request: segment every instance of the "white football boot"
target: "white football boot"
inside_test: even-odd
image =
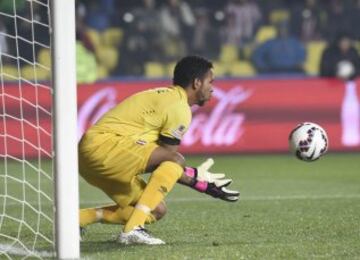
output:
[[[143,227],[139,226],[135,227],[132,231],[125,233],[121,233],[118,238],[118,242],[121,244],[128,245],[136,244],[157,245],[161,245],[166,243],[160,239],[156,238],[149,234],[147,230]]]

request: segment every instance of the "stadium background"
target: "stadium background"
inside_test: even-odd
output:
[[[296,124],[305,121],[315,121],[327,129],[330,139],[330,151],[360,151],[360,124],[359,99],[357,95],[357,84],[349,84],[340,79],[319,77],[322,55],[326,46],[331,46],[337,35],[345,33],[355,40],[351,43],[355,49],[359,46],[359,28],[355,25],[360,14],[360,1],[279,1],[188,1],[180,0],[158,1],[149,0],[139,1],[77,1],[77,68],[79,107],[79,135],[107,109],[133,92],[151,87],[170,85],[172,70],[177,59],[187,54],[201,54],[213,60],[217,78],[214,99],[206,108],[194,109],[194,121],[182,147],[184,153],[287,152],[287,135]],[[27,63],[50,64],[50,50],[35,44],[35,48],[26,41],[19,41],[19,54],[28,62],[19,61],[21,72],[8,55],[3,58],[4,82],[20,74],[24,81],[48,81],[51,73],[40,66],[34,67]],[[277,37],[277,29],[286,28],[288,37],[275,48],[269,48],[281,59],[285,59],[290,62],[274,61],[264,68],[255,53],[266,42]],[[25,124],[25,132],[31,143],[44,146],[46,151],[50,149],[51,136],[42,135],[46,141],[38,142],[36,133],[31,124]],[[9,112],[20,116],[20,100],[4,98]],[[2,53],[15,54],[15,45],[10,37],[2,39]],[[8,131],[15,137],[20,134],[17,130],[21,122],[8,118]],[[20,19],[18,35],[25,37],[31,33],[31,28]],[[42,27],[34,24],[37,40],[44,43],[48,40]],[[34,9],[34,17],[43,23],[47,19],[45,9]],[[14,138],[9,145],[17,154],[22,153],[19,139]],[[25,4],[19,1],[17,12],[25,17],[29,14]],[[16,96],[16,83],[8,82],[5,92]],[[41,100],[48,108],[51,104],[50,93],[42,93]],[[25,151],[29,156],[37,154],[36,147],[25,144]],[[50,116],[39,116],[48,131],[51,127]],[[25,105],[29,122],[35,122],[35,115],[31,116],[31,107]],[[11,32],[11,26],[4,21],[0,21],[2,30]],[[29,86],[28,100],[36,99]],[[355,62],[355,79],[359,69]],[[2,3],[3,10],[9,7]],[[24,96],[27,88],[24,83]],[[291,54],[299,51],[298,55]]]
[[[151,0],[137,1],[107,1],[77,1],[77,62],[79,125],[79,135],[105,111],[133,92],[151,87],[170,85],[171,75],[176,60],[186,54],[201,54],[213,60],[217,79],[215,83],[216,91],[213,99],[208,106],[200,109],[194,108],[194,122],[182,145],[182,152],[190,153],[287,152],[287,134],[300,122],[313,121],[323,126],[328,132],[330,139],[330,151],[360,151],[360,109],[357,84],[348,83],[340,79],[319,77],[321,57],[326,46],[330,46],[338,34],[346,33],[353,38],[354,49],[359,47],[360,29],[355,25],[360,14],[360,1],[312,1],[186,1],[182,0],[156,1]],[[10,55],[2,57],[5,86],[4,92],[12,96],[20,95],[16,87],[17,82],[13,80],[20,76],[23,82],[23,93],[30,102],[37,98],[31,87],[26,87],[26,82],[49,81],[50,72],[35,64],[50,65],[50,50],[36,43],[34,48],[28,42],[19,40],[19,49],[9,36],[2,40],[2,52]],[[281,43],[277,56],[284,56],[286,60],[294,59],[293,63],[272,69],[270,64],[266,70],[257,67],[256,51],[264,42],[277,37],[277,29],[286,26],[288,33],[287,39],[295,39],[301,46],[300,50],[292,48],[293,41]],[[22,154],[22,148],[19,130],[21,122],[7,116],[7,131],[16,138],[8,140],[11,152]],[[31,124],[25,124],[24,130],[31,143],[44,146],[44,150],[50,151],[51,136],[41,135],[40,140]],[[20,100],[5,97],[7,112],[15,116],[20,115]],[[37,42],[48,43],[48,35],[44,28],[35,23],[34,30]],[[22,19],[18,19],[19,28],[17,34],[25,38],[33,32]],[[51,106],[51,93],[41,89],[40,99],[46,108]],[[34,18],[46,24],[47,16],[46,9],[34,9]],[[17,12],[27,18],[26,1],[18,1]],[[37,154],[36,147],[25,143],[25,155],[31,157]],[[30,112],[33,107],[25,105],[27,122],[36,122],[35,114]],[[40,119],[48,133],[51,126],[50,117],[40,114]],[[11,35],[12,24],[5,20],[1,22],[3,30]],[[291,52],[301,51],[304,55],[286,56],[287,47]],[[20,69],[11,57],[16,57],[16,50],[23,59],[19,59]],[[2,10],[13,8],[2,3]]]

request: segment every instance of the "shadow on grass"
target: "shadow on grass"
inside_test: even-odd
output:
[[[142,245],[124,245],[120,244],[113,240],[108,240],[110,241],[87,241],[81,242],[81,252],[86,253],[97,253],[101,251],[112,252],[126,249],[127,251],[131,251],[138,247],[142,247]]]
[[[163,245],[158,246],[140,245],[123,245],[118,243],[114,240],[102,241],[85,241],[81,243],[81,253],[90,253],[107,252],[109,253],[119,251],[135,252],[141,250],[147,249],[152,250],[152,249],[161,250],[174,250],[188,248],[204,248],[231,246],[239,246],[250,245],[251,243],[244,241],[233,241],[229,243],[229,241],[225,241],[208,239],[196,242],[184,241],[170,241]]]

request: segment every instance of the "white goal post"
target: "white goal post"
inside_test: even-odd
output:
[[[79,239],[79,212],[78,214],[79,202],[78,177],[77,171],[78,167],[77,150],[77,106],[76,69],[75,64],[76,60],[75,43],[75,0],[52,0],[51,5],[52,29],[52,67],[53,75],[52,79],[54,92],[55,153],[55,168],[56,200],[56,239],[57,257],[61,259],[70,259],[79,258],[80,254]]]

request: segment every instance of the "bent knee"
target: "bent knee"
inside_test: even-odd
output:
[[[167,212],[167,208],[164,202],[160,202],[156,208],[152,211],[152,214],[155,216],[156,220],[160,220],[163,216],[164,217]]]
[[[185,166],[185,159],[181,154],[177,152],[173,152],[170,157],[169,160],[170,161],[174,162],[181,166],[183,169]]]

